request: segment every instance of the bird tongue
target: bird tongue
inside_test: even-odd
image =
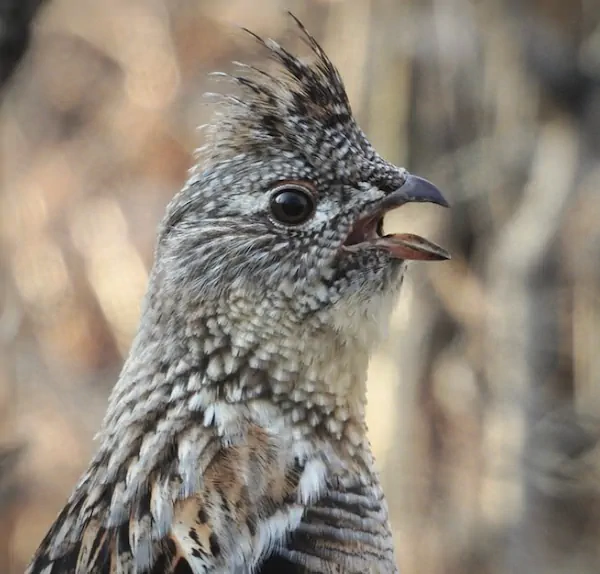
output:
[[[408,233],[394,234],[377,239],[376,243],[386,248],[391,254],[400,259],[409,260],[446,260],[451,258],[450,254],[443,248],[417,235]]]

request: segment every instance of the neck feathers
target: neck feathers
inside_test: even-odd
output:
[[[187,419],[207,423],[216,403],[222,405],[230,412],[250,409],[250,415],[266,425],[279,423],[297,428],[299,433],[306,436],[312,433],[340,439],[349,420],[364,426],[365,385],[369,351],[357,340],[347,341],[315,319],[301,324],[288,324],[284,321],[258,315],[237,321],[232,308],[227,315],[214,309],[214,313],[188,314],[185,324],[180,324],[173,314],[155,312],[155,321],[163,321],[160,326],[145,318],[119,381],[113,391],[101,436],[108,440],[123,436],[125,427],[142,429],[154,421],[170,417],[175,429]]]

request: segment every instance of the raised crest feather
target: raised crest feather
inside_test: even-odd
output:
[[[350,140],[360,141],[364,138],[355,123],[342,79],[338,71],[315,39],[295,16],[290,13],[312,53],[310,60],[306,62],[295,56],[273,39],[266,39],[245,28],[241,28],[266,49],[271,60],[275,61],[281,69],[268,72],[250,64],[235,62],[237,73],[217,73],[217,75],[229,79],[240,88],[240,93],[235,95],[227,93],[221,94],[221,102],[224,107],[218,111],[212,124],[207,133],[207,144],[201,148],[200,159],[209,163],[252,151],[256,154],[266,146],[275,146],[279,149],[302,150],[312,142],[314,146],[331,130],[343,131],[348,134]]]

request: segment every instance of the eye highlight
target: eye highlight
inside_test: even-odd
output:
[[[316,206],[313,191],[308,184],[286,182],[278,185],[273,188],[270,200],[270,209],[272,217],[279,222],[288,225],[297,225],[305,222],[313,215]]]

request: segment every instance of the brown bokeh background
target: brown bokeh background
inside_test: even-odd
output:
[[[209,71],[231,69],[230,60],[260,61],[264,55],[238,26],[281,40],[294,50],[305,51],[285,10],[292,9],[320,41],[342,71],[357,118],[383,156],[438,183],[454,206],[450,211],[410,205],[390,219],[390,227],[424,233],[452,249],[450,263],[413,265],[386,343],[373,359],[370,375],[370,430],[391,509],[399,562],[404,574],[598,573],[600,569],[600,217],[600,4],[599,0],[323,0],[286,2],[273,0],[46,0],[34,21],[30,48],[1,96],[0,125],[0,574],[20,574],[88,461],[109,393],[134,335],[151,260],[156,226],[169,199],[182,183],[202,135],[195,129],[210,116],[201,93],[220,89],[206,76]]]

